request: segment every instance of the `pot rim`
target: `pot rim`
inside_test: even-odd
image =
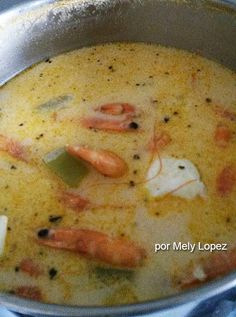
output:
[[[200,301],[204,301],[236,286],[236,272],[233,272],[215,280],[193,289],[187,290],[180,293],[168,296],[163,298],[131,304],[111,306],[73,306],[58,304],[51,304],[38,302],[23,298],[10,294],[0,292],[0,304],[10,310],[16,312],[46,317],[46,316],[75,317],[82,316],[80,317],[117,316],[131,316],[149,314],[166,310],[186,304],[196,302],[196,307]],[[27,3],[27,11],[45,4],[45,0],[21,0],[20,4],[15,0],[1,0],[0,9],[0,15],[7,13],[11,15],[17,13],[24,12],[24,7]],[[218,9],[217,5],[222,6],[222,9],[226,8],[232,10],[232,14],[236,14],[236,0],[207,0],[208,4],[213,6],[213,10],[215,4]],[[48,0],[48,5],[61,0]]]
[[[131,316],[149,314],[166,310],[186,304],[191,304],[189,303],[204,301],[236,286],[236,272],[233,272],[224,277],[223,277],[192,290],[184,291],[179,294],[169,296],[164,298],[132,304],[112,306],[73,306],[54,304],[50,304],[42,303],[18,297],[14,295],[0,293],[0,304],[12,311],[19,312],[19,307],[21,313],[29,314],[35,314],[41,316],[59,316],[72,317],[81,316],[85,317],[106,316],[124,316],[124,314]]]

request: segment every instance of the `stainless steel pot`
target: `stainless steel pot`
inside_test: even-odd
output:
[[[230,68],[236,70],[236,1],[192,0],[187,1],[159,0],[20,0],[0,0],[0,86],[29,66],[51,56],[74,49],[99,43],[117,41],[133,41],[152,42],[189,50],[218,61]],[[0,304],[14,311],[36,316],[84,316],[138,316],[142,315],[155,316],[187,316],[192,317],[201,316],[208,311],[221,299],[225,298],[230,299],[236,296],[236,272],[224,278],[208,284],[198,289],[160,300],[131,305],[112,307],[73,307],[43,304],[21,299],[12,295],[0,294]]]

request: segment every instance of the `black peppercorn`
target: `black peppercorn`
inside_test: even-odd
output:
[[[170,118],[166,116],[167,117],[163,117],[165,118],[163,119],[165,123],[168,123],[170,119]]]
[[[58,272],[55,268],[51,268],[48,273],[49,273],[50,278],[51,280],[56,276]]]
[[[135,182],[131,180],[129,183],[130,187],[134,187],[135,186]]]

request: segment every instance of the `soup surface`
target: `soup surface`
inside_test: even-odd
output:
[[[235,256],[236,218],[236,74],[213,62],[199,56],[175,49],[145,44],[123,44],[117,43],[81,49],[45,61],[22,73],[0,89],[0,252],[0,290],[46,302],[73,305],[111,305],[155,299],[179,292],[184,288],[196,285],[225,273],[235,267],[230,261]],[[226,243],[228,251],[209,252],[200,250],[198,242],[207,249],[209,245],[219,243],[218,250],[223,249]],[[178,242],[195,244],[195,250],[175,250],[183,246]],[[227,259],[228,267],[221,259],[223,254]],[[160,243],[166,250],[157,251]]]

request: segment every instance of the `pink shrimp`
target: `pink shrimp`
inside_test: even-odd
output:
[[[104,150],[94,150],[84,146],[77,145],[75,146],[67,146],[67,151],[72,155],[79,158],[84,160],[91,164],[98,172],[105,176],[111,177],[114,178],[122,177],[126,173],[128,169],[127,165],[123,159],[122,159],[117,155],[112,152]]]
[[[69,208],[79,213],[84,211],[88,209],[109,209],[127,209],[134,208],[134,205],[121,203],[122,204],[99,204],[92,202],[88,199],[81,196],[78,192],[72,190],[68,190],[66,191],[62,191],[59,196],[59,201],[65,205],[65,207]],[[128,183],[95,183],[88,187],[86,187],[86,191],[89,188],[100,186],[128,185],[126,184]]]
[[[151,152],[155,152],[162,149],[166,146],[171,142],[171,138],[169,134],[167,132],[163,131],[159,131],[156,135],[155,133],[154,135],[149,143],[148,148]]]
[[[215,113],[224,118],[228,119],[232,121],[236,121],[236,113],[230,111],[220,106],[216,106],[215,109]]]
[[[132,105],[127,103],[112,103],[108,104],[105,104],[95,109],[96,112],[99,112],[97,116],[90,117],[84,118],[80,121],[85,128],[102,130],[106,131],[121,132],[128,132],[133,131],[139,128],[138,124],[131,119],[138,115],[136,108]],[[111,118],[115,116],[117,118]]]
[[[216,127],[216,128],[214,137],[216,145],[219,147],[223,148],[227,147],[228,144],[232,137],[232,134],[230,130],[227,126],[220,124]]]
[[[116,116],[124,114],[129,114],[133,116],[135,115],[136,110],[134,106],[130,104],[126,103],[112,103],[108,104],[105,104],[101,106],[96,109],[95,110],[105,114],[112,115]]]
[[[227,196],[231,193],[233,189],[236,184],[236,166],[234,165],[230,165],[228,166],[227,166],[222,170],[218,176],[216,181],[217,191],[221,196]]]
[[[216,254],[212,254],[208,257],[199,259],[193,266],[190,270],[188,276],[181,280],[181,287],[184,288],[194,286],[204,282],[209,281],[215,278],[223,275],[230,272],[236,268],[236,248],[226,251],[222,251]]]
[[[103,233],[96,231],[83,229],[62,228],[58,229],[42,229],[38,231],[38,235],[39,239],[37,240],[40,244],[54,248],[66,250],[77,253],[90,259],[96,260],[115,266],[120,267],[133,268],[139,266],[144,258],[146,257],[146,253],[144,249],[136,245],[134,242],[128,241],[122,238],[113,238]]]
[[[83,127],[91,129],[95,129],[107,131],[120,132],[132,132],[136,131],[139,127],[137,123],[132,121],[132,119],[128,118],[126,118],[122,120],[114,120],[105,118],[93,117],[89,117],[81,120]]]
[[[22,260],[19,266],[20,270],[25,273],[31,275],[29,276],[37,277],[41,275],[42,274],[42,270],[40,269],[39,265],[35,264],[32,259],[28,258],[26,258]]]
[[[59,199],[65,206],[70,208],[78,212],[80,212],[82,211],[88,206],[89,202],[88,200],[82,197],[78,194],[74,192],[70,191],[63,191],[60,195]]]
[[[37,301],[42,301],[43,297],[41,291],[38,287],[34,286],[20,286],[15,289],[14,292],[17,296],[24,297],[28,299],[31,299]]]
[[[5,136],[1,135],[0,136],[0,151],[4,151],[8,153],[10,155],[15,158],[26,162],[27,160],[25,150],[23,146],[19,142]]]

